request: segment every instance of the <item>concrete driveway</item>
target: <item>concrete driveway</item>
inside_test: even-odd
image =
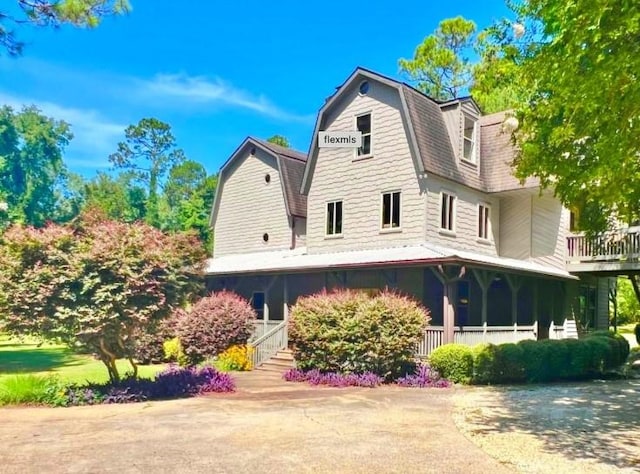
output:
[[[494,473],[511,472],[478,448],[459,432],[452,420],[452,397],[455,389],[435,389],[425,390],[390,387],[375,389],[313,389],[303,384],[282,383],[278,377],[270,374],[249,373],[239,375],[239,392],[231,395],[217,395],[191,399],[126,405],[68,408],[13,408],[0,410],[0,470],[4,473],[42,473],[130,472],[175,473],[201,472],[260,473],[312,472],[369,473],[381,472]]]

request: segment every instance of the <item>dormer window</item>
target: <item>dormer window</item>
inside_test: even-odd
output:
[[[468,116],[464,116],[463,148],[463,159],[474,164],[477,162],[477,121]]]

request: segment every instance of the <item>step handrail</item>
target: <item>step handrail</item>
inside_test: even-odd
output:
[[[276,354],[280,350],[286,348],[288,340],[287,327],[288,320],[285,320],[276,326],[259,338],[254,341],[247,343],[253,348],[252,355],[251,355],[253,368],[258,366]]]

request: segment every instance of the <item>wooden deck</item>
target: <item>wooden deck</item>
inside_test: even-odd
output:
[[[567,270],[571,272],[583,272],[622,273],[636,271],[640,271],[640,226],[615,231],[592,237],[588,237],[582,234],[574,234],[567,237]]]

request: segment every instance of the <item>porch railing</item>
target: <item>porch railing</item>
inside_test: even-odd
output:
[[[616,231],[606,233],[592,237],[588,237],[582,234],[575,234],[567,237],[567,257],[568,261],[589,261],[636,260],[640,258],[640,228],[634,228],[632,229],[623,229]]]
[[[466,326],[462,328],[456,327],[454,330],[454,342],[467,345],[474,345],[486,342],[495,344],[508,343],[513,343],[529,339],[536,339],[537,335],[537,325],[492,326]],[[434,349],[443,344],[444,340],[444,327],[440,326],[429,326],[426,331],[416,350],[417,355],[421,357],[429,355]]]
[[[252,354],[252,363],[253,367],[256,367],[274,356],[278,351],[286,348],[288,343],[287,321],[280,321],[280,322],[254,341],[250,341],[249,344],[253,349]]]
[[[280,320],[266,320],[268,321],[260,320],[256,320],[254,323],[254,332],[250,339],[250,342],[257,339],[261,337],[265,334],[270,331],[275,327],[276,327],[283,322]]]

